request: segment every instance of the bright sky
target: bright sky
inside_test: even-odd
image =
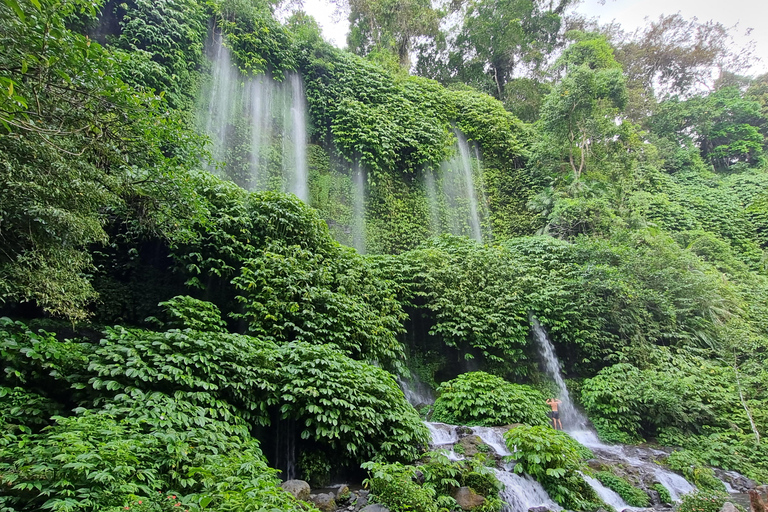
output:
[[[602,6],[599,0],[582,0],[575,11],[589,17],[598,17],[601,23],[608,23],[615,19],[628,33],[646,24],[645,18],[655,20],[662,14],[673,14],[679,12],[686,18],[697,17],[700,22],[712,20],[719,22],[727,27],[738,26],[732,32],[737,38],[737,43],[743,45],[751,40],[756,42],[755,56],[761,58],[752,69],[753,74],[768,72],[768,0],[606,0]],[[334,14],[335,7],[326,0],[304,0],[304,9],[316,19],[323,28],[324,37],[338,47],[345,47],[347,28],[346,19],[337,20]],[[753,29],[749,35],[744,35],[748,29]]]

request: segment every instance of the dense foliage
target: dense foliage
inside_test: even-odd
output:
[[[452,462],[435,453],[420,463],[422,484],[412,478],[429,435],[394,380],[409,367],[440,392],[432,419],[472,425],[527,423],[507,434],[521,470],[540,480],[558,502],[572,509],[591,510],[599,501],[580,475],[579,447],[545,426],[544,381],[532,328],[549,336],[582,404],[604,441],[654,441],[677,448],[665,463],[703,489],[721,489],[712,466],[768,481],[768,375],[764,364],[768,350],[768,177],[765,152],[768,129],[768,77],[742,76],[745,61],[729,47],[729,32],[719,24],[665,16],[632,35],[567,17],[568,0],[548,3],[475,0],[436,7],[422,0],[337,0],[350,8],[352,54],[323,42],[318,24],[300,11],[278,22],[276,3],[263,0],[2,0],[0,7],[0,406],[0,510],[217,509],[296,509],[296,502],[277,487],[277,470],[295,469],[278,455],[291,451],[305,477],[318,481],[367,461],[375,491],[392,509],[454,507],[449,490],[464,484],[487,496],[487,511],[498,510],[497,483],[478,461]],[[605,483],[639,504],[641,496],[611,475],[599,474]],[[720,499],[695,495],[680,505],[683,510],[712,507]],[[294,182],[301,169],[306,189]]]
[[[484,497],[485,501],[477,508],[478,512],[498,512],[503,506],[498,494],[503,487],[491,469],[485,466],[482,456],[452,462],[443,452],[428,452],[421,460],[418,465],[386,464],[371,462],[362,465],[369,473],[369,478],[365,480],[375,500],[393,511],[404,512],[411,510],[426,512],[433,512],[441,509],[461,510],[452,494],[460,487],[468,487],[475,493]],[[418,479],[417,472],[422,476]]]
[[[185,504],[227,495],[222,509],[252,500],[260,505],[274,499],[290,507],[290,500],[273,486],[275,481],[252,433],[258,426],[283,428],[279,422],[291,420],[302,426],[299,435],[301,450],[335,456],[337,463],[357,463],[374,457],[386,460],[414,460],[429,435],[393,380],[385,371],[347,358],[332,347],[293,343],[279,347],[270,341],[224,332],[214,309],[204,303],[199,307],[185,298],[172,301],[170,307],[176,316],[185,309],[197,309],[192,318],[183,317],[187,325],[208,317],[213,330],[173,329],[163,332],[117,327],[107,330],[101,342],[61,342],[47,332],[34,333],[21,323],[2,319],[3,402],[10,414],[3,416],[2,430],[10,436],[0,452],[3,484],[11,488],[5,504],[31,510],[43,503],[73,502],[86,509],[122,505],[131,495],[144,496],[171,489],[187,494]],[[262,498],[248,489],[255,484],[267,494]],[[248,457],[253,458],[246,468],[236,469]],[[231,479],[219,480],[231,470]]]
[[[504,435],[505,441],[517,463],[514,470],[518,473],[525,472],[538,480],[556,502],[565,507],[576,510],[596,510],[602,503],[593,488],[589,486],[579,472],[583,465],[581,454],[589,451],[564,432],[544,426],[533,426],[524,425],[510,429]]]
[[[482,372],[469,372],[461,375],[455,379],[442,383],[437,390],[438,394],[430,420],[452,424],[473,426],[477,425],[490,426],[506,425],[516,423],[525,423],[531,425],[547,425],[546,413],[549,407],[545,404],[545,397],[539,392],[528,386],[509,383],[498,377]]]

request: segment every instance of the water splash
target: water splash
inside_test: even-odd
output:
[[[543,506],[552,511],[559,511],[563,509],[552,500],[541,485],[528,475],[520,475],[510,472],[496,469],[495,472],[498,479],[504,485],[504,489],[500,493],[500,497],[505,503],[502,509],[503,512],[526,512],[532,507]]]
[[[438,422],[424,422],[431,434],[432,441],[431,446],[438,447],[458,442],[458,432],[456,426]]]
[[[508,456],[512,454],[507,447],[502,434],[507,430],[502,427],[485,427],[477,426],[472,428],[472,432],[479,437],[484,443],[492,448],[497,455],[504,456]]]

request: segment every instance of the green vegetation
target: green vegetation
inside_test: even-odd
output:
[[[221,500],[223,509],[229,510],[252,503],[294,507],[287,495],[275,487],[274,471],[268,469],[257,440],[251,436],[251,427],[273,425],[272,418],[301,424],[302,449],[356,464],[375,456],[388,460],[414,460],[428,439],[428,433],[390,375],[383,370],[350,359],[330,347],[295,342],[279,347],[272,342],[216,330],[172,329],[163,333],[119,327],[108,329],[101,342],[60,342],[45,330],[35,334],[23,324],[2,318],[0,353],[6,370],[2,381],[3,429],[10,436],[0,449],[3,484],[10,486],[3,504],[30,511],[45,503],[70,503],[82,507],[121,506],[134,496],[146,496],[172,488],[186,496],[184,503],[197,503],[204,499]],[[193,316],[182,320],[188,325],[214,313],[210,304],[199,302]],[[174,315],[178,315],[180,303],[191,304],[189,297],[170,300]],[[74,406],[76,415],[61,416]],[[213,315],[211,325],[221,322]],[[223,475],[232,475],[224,484]]]
[[[704,491],[696,491],[692,493],[684,495],[676,508],[676,512],[715,512],[721,509],[723,505],[728,499],[728,495],[722,492]]]
[[[669,491],[662,483],[656,483],[651,486],[653,490],[657,491],[659,494],[659,498],[661,502],[667,504],[667,503],[671,504],[672,500],[671,495]]]
[[[514,470],[518,473],[526,472],[539,481],[552,498],[559,504],[569,509],[591,511],[600,507],[602,502],[578,471],[583,467],[582,453],[589,451],[566,433],[548,427],[523,425],[512,429],[504,434],[505,441],[517,463]]]
[[[295,461],[302,476],[318,484],[366,465],[374,493],[394,511],[455,509],[451,489],[466,485],[488,498],[483,511],[499,510],[498,483],[484,466],[492,459],[451,462],[439,454],[422,455],[430,435],[394,380],[410,368],[439,393],[432,419],[469,425],[525,424],[506,434],[521,471],[536,477],[565,508],[592,511],[600,502],[578,473],[587,450],[546,425],[545,384],[530,331],[533,316],[546,329],[569,377],[580,384],[572,390],[605,441],[650,441],[676,448],[665,463],[704,490],[723,490],[711,467],[738,471],[760,482],[768,481],[768,266],[768,75],[752,77],[724,26],[665,15],[634,34],[565,17],[570,0],[547,3],[474,0],[436,7],[423,0],[336,0],[351,13],[350,53],[330,46],[311,17],[296,11],[280,23],[277,3],[264,0],[3,0],[0,4],[0,464],[0,511],[42,510],[293,510],[303,506],[277,487],[279,472]],[[264,106],[249,95],[256,87],[271,88],[284,111],[265,111],[261,121],[274,136],[255,151],[260,128],[249,117]],[[282,192],[299,160],[286,154],[306,150],[307,203]],[[221,126],[209,130],[208,109],[233,90],[244,116],[217,111]],[[633,503],[646,503],[637,490],[611,474],[597,476]],[[682,501],[681,510],[713,510],[720,498],[699,493]],[[215,44],[221,43],[233,65],[217,90]],[[289,128],[305,113],[307,133],[293,140]],[[288,103],[304,94],[307,111]],[[459,159],[467,174],[446,170]]]
[[[489,426],[497,426],[515,423],[524,423],[532,425],[546,425],[548,422],[546,414],[548,407],[542,394],[528,386],[509,383],[498,377],[482,372],[473,372],[460,375],[455,379],[442,383],[438,389],[439,396],[435,402],[431,420],[450,424],[474,426],[478,425]]]
[[[363,468],[368,469],[370,477],[364,482],[369,486],[376,501],[381,503],[391,510],[399,512],[414,510],[433,512],[442,509],[457,510],[457,504],[451,493],[460,487],[466,486],[476,493],[486,498],[482,506],[477,508],[478,512],[498,512],[502,507],[502,503],[497,494],[503,487],[492,471],[486,467],[482,456],[459,461],[450,461],[443,452],[428,452],[416,466],[370,462],[363,464]],[[423,475],[423,484],[416,483],[417,470]]]
[[[664,462],[672,469],[678,471],[684,475],[688,481],[694,484],[701,490],[707,490],[725,492],[726,490],[724,483],[715,477],[713,470],[709,467],[704,466],[697,455],[687,450],[674,451]]]
[[[633,507],[648,507],[650,504],[650,497],[643,491],[635,487],[625,479],[606,471],[599,471],[594,474],[600,482],[608,488],[614,491],[629,505]],[[662,502],[668,503],[663,497]]]

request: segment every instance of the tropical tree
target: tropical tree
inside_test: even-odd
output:
[[[542,128],[567,160],[568,167],[572,173],[574,181],[578,182],[587,165],[590,153],[594,146],[617,134],[617,115],[625,105],[627,98],[626,83],[620,66],[613,57],[613,51],[603,36],[576,33],[570,35],[578,40],[567,49],[558,61],[558,67],[565,75],[544,100],[541,117]]]
[[[347,4],[349,11],[350,32],[348,36],[348,49],[360,55],[366,55],[376,51],[389,51],[397,55],[400,65],[407,68],[410,64],[410,53],[415,40],[418,36],[433,35],[437,32],[440,16],[438,11],[433,8],[429,0],[336,0],[340,3]]]
[[[481,88],[498,99],[504,99],[506,85],[523,64],[536,68],[541,65],[560,42],[561,15],[573,0],[560,0],[556,2],[546,2],[538,0],[469,0],[463,8],[458,34],[454,37],[444,35],[421,48],[416,72],[444,82],[463,82],[471,85],[488,84]]]

